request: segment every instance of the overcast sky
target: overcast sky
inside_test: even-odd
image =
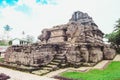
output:
[[[11,34],[11,37],[20,37],[22,33],[22,31],[24,31],[26,35],[31,35],[35,36],[35,39],[40,33],[41,35],[41,30],[45,28],[52,28],[52,26],[63,24],[65,24],[68,22],[72,15],[74,11],[80,11],[88,13],[93,19],[94,21],[104,33],[108,33],[112,32],[113,28],[115,25],[116,19],[117,21],[119,17],[120,19],[120,0],[0,0],[0,36],[3,32],[3,27],[7,24],[13,28],[10,34]]]

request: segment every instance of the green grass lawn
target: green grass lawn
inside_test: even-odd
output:
[[[102,70],[96,70],[98,69],[91,70],[87,72],[65,72],[59,75],[63,77],[72,79],[77,80],[120,80],[120,62],[114,61],[115,62],[111,62],[106,69]]]

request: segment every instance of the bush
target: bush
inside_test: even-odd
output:
[[[4,73],[0,73],[0,80],[5,80],[10,79],[10,76],[8,76],[5,74]]]
[[[4,58],[0,58],[0,62],[4,62]]]
[[[63,78],[65,77],[58,76],[53,77],[56,79],[63,80],[75,80],[75,79]]]

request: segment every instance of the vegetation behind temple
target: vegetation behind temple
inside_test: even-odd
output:
[[[113,32],[109,34],[107,34],[104,36],[108,39],[108,43],[109,42],[115,47],[117,52],[120,53],[120,18],[115,22],[117,23],[114,28]]]
[[[28,35],[24,38],[26,39],[13,38],[15,39],[7,40],[0,40],[0,46],[7,46],[12,45],[12,41],[17,39],[21,42],[33,43],[34,41],[34,37],[30,35]]]
[[[7,46],[8,45],[5,41],[1,40],[0,42],[0,46]]]
[[[5,33],[1,33],[0,38],[0,46],[5,46],[12,45],[12,41],[16,39],[19,39],[21,43],[22,42],[33,43],[34,41],[34,37],[31,35],[26,35],[24,31],[23,31],[21,35],[22,37],[23,38],[15,37],[17,38],[12,38],[10,35],[10,33],[13,28],[7,24],[8,25],[3,26],[3,32]]]
[[[0,57],[0,62],[4,62],[4,59]]]

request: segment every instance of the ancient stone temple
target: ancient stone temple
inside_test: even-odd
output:
[[[115,55],[115,51],[110,45],[106,45],[103,41],[103,37],[104,33],[100,30],[91,17],[86,13],[80,12],[81,11],[77,11],[75,12],[74,12],[71,18],[67,24],[59,25],[55,26],[52,28],[43,30],[42,33],[38,38],[40,41],[41,42],[27,45],[14,45],[8,48],[5,57],[5,63],[9,65],[19,65],[19,67],[23,68],[23,66],[33,70],[33,72],[31,73],[39,74],[43,74],[63,67],[67,67],[71,66],[75,67],[84,66],[92,66],[104,59],[110,60],[108,59],[113,59]],[[39,73],[35,71],[34,70],[40,70]],[[41,70],[46,70],[46,72],[44,71]]]

